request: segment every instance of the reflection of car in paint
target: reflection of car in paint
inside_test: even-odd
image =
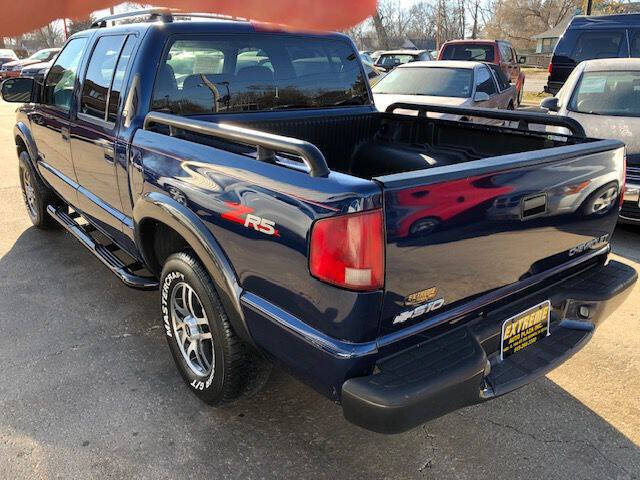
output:
[[[625,143],[627,156],[627,184],[620,217],[620,222],[631,223],[640,223],[640,58],[616,58],[584,61],[575,68],[555,97],[545,98],[540,105],[551,113],[576,118],[583,126],[589,136],[617,139]],[[547,131],[553,133],[567,133],[560,128],[547,127]]]
[[[394,197],[395,203],[394,208],[402,214],[394,219],[397,227],[388,234],[395,238],[428,234],[435,230],[439,225],[452,219],[487,201],[512,191],[511,186],[477,186],[481,181],[482,177],[472,177],[464,179],[407,189]]]
[[[63,226],[126,284],[136,288],[159,289],[159,323],[186,387],[208,404],[221,405],[259,388],[267,380],[271,363],[277,363],[339,405],[348,421],[378,432],[402,432],[438,416],[506,394],[552,370],[587,343],[597,325],[627,297],[637,277],[634,270],[608,258],[607,240],[617,221],[616,208],[596,215],[540,215],[540,199],[553,205],[561,194],[555,187],[588,181],[599,189],[612,182],[615,201],[624,187],[624,145],[619,141],[585,138],[577,122],[541,114],[470,108],[473,116],[569,126],[574,134],[549,137],[547,133],[377,111],[354,43],[346,35],[281,32],[254,23],[227,19],[172,21],[183,14],[163,10],[144,13],[153,21],[105,27],[102,19],[92,29],[72,35],[40,84],[29,78],[11,78],[2,83],[3,100],[20,103],[14,131],[20,166],[20,181],[28,215],[36,227]],[[503,321],[542,302],[554,311],[547,337],[504,359],[500,348]],[[538,192],[519,222],[491,222],[486,208],[495,196],[530,193],[534,176]],[[424,109],[424,105],[402,105],[402,109]],[[461,110],[441,106],[454,116]]]

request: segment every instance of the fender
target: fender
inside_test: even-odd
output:
[[[36,160],[38,156],[38,152],[37,147],[35,141],[32,136],[29,127],[23,121],[18,121],[14,127],[14,138],[19,137],[23,141],[26,146],[32,162],[37,172],[36,164]]]
[[[199,257],[210,276],[232,325],[237,334],[244,340],[255,345],[247,327],[240,302],[240,296],[243,291],[238,281],[236,273],[223,250],[213,235],[198,216],[192,211],[164,193],[151,192],[143,195],[136,202],[133,209],[134,231],[135,242],[146,264],[150,265],[148,254],[143,247],[140,225],[146,220],[152,220],[162,222],[180,234]]]

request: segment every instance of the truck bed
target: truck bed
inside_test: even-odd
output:
[[[220,122],[307,141],[316,146],[323,154],[330,170],[368,179],[379,176],[461,163],[499,155],[527,152],[593,141],[589,139],[570,136],[556,136],[552,139],[542,133],[427,118],[372,111],[368,108],[354,108],[347,112],[337,109],[241,114],[227,114],[223,116],[199,115],[193,118],[202,121]],[[185,133],[187,139],[219,147],[225,144],[208,137]]]
[[[284,174],[264,179],[259,190],[276,188],[274,192],[257,196],[283,193],[323,202],[338,201],[333,212],[342,212],[356,185],[350,178],[356,177],[381,193],[386,235],[385,283],[382,301],[376,300],[368,306],[379,311],[378,334],[391,340],[405,336],[399,331],[413,332],[461,319],[458,307],[475,299],[497,301],[571,267],[605,251],[617,219],[617,205],[624,179],[624,148],[620,142],[596,140],[574,135],[548,135],[542,132],[442,120],[423,115],[418,117],[353,109],[347,113],[336,109],[243,114],[212,117],[198,116],[198,121],[222,121],[226,124],[291,137],[313,143],[320,150],[331,172],[326,178],[304,180],[304,193],[295,182],[288,184]],[[371,339],[371,320],[306,319],[308,312],[284,301],[289,310],[327,333],[346,340]],[[174,142],[188,140],[213,147],[230,151],[244,157],[258,157],[255,146],[224,140],[195,131],[173,128]],[[414,310],[411,298],[430,291],[439,305],[430,312]],[[301,170],[307,168],[292,155],[278,153],[277,158]],[[607,195],[609,204],[594,212],[594,202]],[[506,119],[519,118],[518,114],[492,111],[486,115],[504,115]],[[149,124],[147,129],[159,131],[165,126]],[[273,283],[286,284],[287,273]],[[234,201],[242,203],[250,198],[246,195]],[[377,200],[359,201],[374,206]],[[259,292],[269,297],[273,290]],[[355,332],[368,332],[364,337]]]

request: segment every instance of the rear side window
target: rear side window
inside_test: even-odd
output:
[[[476,90],[478,92],[482,92],[486,93],[491,96],[497,92],[495,83],[487,67],[481,67],[477,69],[476,84],[477,85]]]
[[[618,57],[624,33],[623,31],[609,31],[605,32],[597,31],[581,33],[578,37],[574,48],[571,54],[571,58],[577,63],[581,62],[585,60],[603,58],[614,58]]]
[[[98,39],[90,59],[83,86],[81,100],[80,113],[92,116],[104,120],[107,106],[109,88],[112,82],[115,69],[119,54],[126,37],[122,35],[116,36],[104,36]]]
[[[365,79],[358,56],[347,42],[326,38],[268,34],[253,35],[213,35],[177,39],[171,44],[157,75],[151,109],[185,115],[272,110],[282,108],[312,108],[370,103]]]
[[[494,62],[494,49],[492,45],[470,44],[452,44],[445,46],[442,55],[443,60],[481,61]]]
[[[640,32],[636,32],[633,36],[631,40],[630,47],[630,53],[631,57],[640,57]]]
[[[129,63],[136,40],[135,35],[129,35],[126,40],[121,52],[118,60],[109,96],[108,115],[107,121],[115,122],[117,117],[121,95],[127,67]]]

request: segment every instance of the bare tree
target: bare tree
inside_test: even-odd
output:
[[[64,42],[63,34],[60,28],[57,24],[57,22],[53,22],[41,28],[36,30],[32,33],[33,37],[37,44],[41,45],[42,48],[49,48],[59,46]]]

